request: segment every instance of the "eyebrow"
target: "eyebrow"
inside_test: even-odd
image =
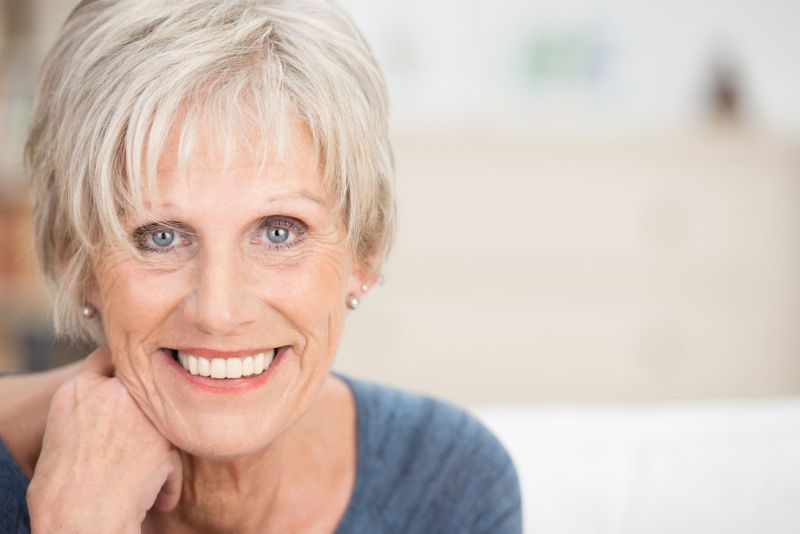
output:
[[[294,193],[273,196],[266,199],[267,202],[275,202],[283,200],[289,200],[297,198],[300,198],[308,200],[321,206],[326,206],[326,202],[320,197],[306,190],[301,190]]]
[[[269,197],[266,200],[267,203],[280,202],[278,201],[297,199],[304,199],[310,201],[323,207],[327,206],[326,201],[320,197],[307,190],[301,190],[294,193],[282,194]],[[170,202],[165,202],[160,204],[163,207],[176,207],[176,205]]]

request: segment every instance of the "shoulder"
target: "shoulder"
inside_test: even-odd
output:
[[[413,445],[416,460],[443,455],[467,456],[473,461],[482,460],[498,467],[503,466],[508,469],[513,469],[513,465],[501,443],[483,424],[465,410],[445,401],[376,384],[350,378],[346,380],[355,394],[360,436],[366,439],[373,452],[384,451],[408,454],[409,445]]]
[[[359,451],[357,489],[367,487],[374,505],[385,509],[384,520],[389,522],[391,531],[415,532],[427,525],[427,532],[519,532],[521,508],[517,475],[512,461],[502,444],[483,424],[464,410],[444,401],[345,377],[356,398],[358,423]]]
[[[29,532],[30,528],[26,500],[28,481],[2,441],[0,439],[0,532]]]

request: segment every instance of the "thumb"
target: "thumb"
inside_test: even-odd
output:
[[[170,471],[164,484],[160,490],[155,502],[155,507],[158,511],[165,512],[173,510],[177,505],[180,499],[182,487],[182,465],[180,457],[176,450],[172,450],[169,455],[168,462]]]

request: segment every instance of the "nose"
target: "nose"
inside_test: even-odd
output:
[[[194,291],[189,295],[185,304],[185,314],[188,322],[204,333],[213,336],[228,336],[238,334],[249,324],[253,323],[258,312],[255,295],[248,291],[245,271],[242,260],[236,253],[223,250],[214,251],[206,249],[196,261],[194,277]]]

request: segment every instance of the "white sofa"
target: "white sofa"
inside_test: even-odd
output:
[[[505,444],[518,467],[523,494],[525,532],[535,534],[800,534],[800,401],[800,397],[783,399],[691,402],[652,405],[487,407],[475,411]]]

